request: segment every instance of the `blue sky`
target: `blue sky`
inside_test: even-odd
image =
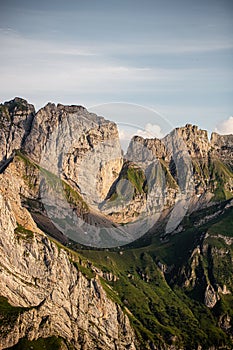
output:
[[[164,115],[171,125],[176,126],[192,123],[209,130],[216,130],[223,133],[233,132],[233,87],[233,2],[229,0],[193,1],[149,1],[110,1],[89,1],[32,1],[0,0],[0,74],[1,78],[0,91],[1,101],[9,100],[15,96],[24,97],[39,108],[49,101],[67,104],[81,104],[87,107],[112,102],[135,103],[156,110],[159,114]],[[155,119],[132,114],[125,117],[125,122],[132,123],[144,128],[157,123]]]

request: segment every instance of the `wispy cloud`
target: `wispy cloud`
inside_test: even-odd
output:
[[[143,90],[145,94],[147,90],[152,91],[174,90],[174,84],[180,83],[180,87],[187,82],[192,81],[192,88],[199,87],[201,80],[203,85],[212,79],[224,79],[229,76],[229,72],[219,72],[197,68],[180,68],[175,69],[151,67],[143,65],[141,66],[130,65],[126,62],[121,62],[106,55],[100,55],[92,48],[79,46],[75,47],[67,44],[53,43],[40,40],[33,40],[22,37],[14,33],[2,34],[0,31],[0,44],[4,49],[1,54],[1,65],[0,69],[2,82],[4,80],[4,92],[11,91],[12,85],[17,86],[26,93],[33,88],[35,91],[42,90],[64,91],[68,89],[73,90],[81,90],[87,93],[98,91],[106,92],[115,91],[131,91],[131,92]],[[179,89],[178,85],[175,90]]]
[[[112,91],[118,89],[126,90],[131,88],[132,91],[143,83],[159,81],[168,82],[173,80],[182,79],[188,75],[192,74],[192,70],[182,70],[182,74],[178,71],[170,69],[159,69],[142,66],[143,67],[132,66],[124,64],[106,56],[98,55],[94,50],[87,47],[74,47],[68,44],[52,43],[40,40],[33,40],[23,37],[12,31],[0,31],[0,44],[4,49],[1,56],[1,77],[4,82],[4,88],[5,92],[12,89],[12,82],[14,86],[18,86],[26,92],[32,89],[39,90],[46,89],[50,90],[81,89],[87,92],[100,91]]]
[[[180,38],[175,40],[172,38],[164,38],[162,41],[161,38],[155,38],[149,42],[143,41],[145,42],[131,43],[133,42],[113,43],[111,42],[99,44],[92,43],[92,48],[100,53],[110,54],[137,54],[142,53],[147,55],[172,54],[179,54],[202,53],[225,50],[233,49],[233,41],[225,39],[218,40],[206,39],[199,38],[199,40],[193,39],[188,40]]]
[[[30,57],[34,55],[55,55],[78,56],[91,56],[96,55],[93,49],[84,45],[77,47],[73,45],[62,42],[63,43],[56,42],[51,40],[33,39],[23,36],[18,33],[10,28],[0,28],[0,44],[3,49],[1,55],[2,57],[11,55],[12,54],[16,54],[18,57],[26,55]]]
[[[226,135],[229,134],[233,134],[233,116],[230,116],[228,119],[224,120],[218,124],[216,128],[215,129],[216,132],[220,134]]]
[[[164,135],[162,131],[160,126],[156,124],[147,123],[144,128],[144,130],[139,130],[137,131],[137,135],[142,136],[144,138],[162,138]]]
[[[144,127],[137,129],[133,130],[133,127],[131,130],[121,125],[119,125],[119,136],[122,147],[124,151],[126,151],[129,143],[131,141],[132,137],[136,135],[145,138],[160,138],[160,139],[164,136],[165,136],[160,126],[157,124],[146,123]]]
[[[1,28],[0,33],[0,44],[2,49],[0,59],[0,71],[1,81],[0,92],[3,99],[8,93],[8,96],[21,95],[30,99],[32,94],[44,101],[58,95],[61,102],[65,102],[64,96],[72,95],[80,97],[80,94],[85,94],[87,100],[90,95],[96,96],[98,94],[102,96],[101,103],[109,94],[116,102],[121,95],[130,102],[135,95],[139,96],[138,103],[143,103],[149,93],[154,99],[159,94],[163,94],[165,101],[168,92],[173,95],[179,93],[184,104],[187,89],[190,95],[196,92],[209,93],[213,91],[222,93],[232,86],[233,72],[230,66],[217,68],[199,65],[194,68],[175,67],[171,65],[166,68],[161,68],[161,65],[156,66],[156,62],[152,65],[145,61],[139,59],[131,60],[116,57],[119,52],[125,55],[129,54],[135,57],[143,53],[155,55],[161,53],[169,54],[199,52],[222,50],[233,47],[231,40],[209,40],[200,38],[200,40],[188,40],[179,38],[175,41],[170,38],[163,42],[157,38],[151,41],[145,41],[129,43],[125,41],[120,42],[90,42],[90,40],[75,42],[36,38],[32,38],[18,33],[10,28]],[[175,108],[167,98],[169,107],[158,109],[171,119],[176,118],[175,127],[179,121],[179,114],[183,119],[196,118],[200,115],[204,116],[205,111],[209,108],[207,118],[214,115],[218,118],[225,114],[218,108],[201,105],[192,97],[194,102],[192,106]],[[148,129],[144,128],[144,133],[153,127],[153,121]]]

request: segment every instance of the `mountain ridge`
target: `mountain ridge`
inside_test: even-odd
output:
[[[144,139],[138,136],[133,137],[125,158],[122,154],[116,124],[89,113],[84,107],[48,104],[37,112],[23,99],[17,98],[0,106],[1,138],[0,209],[0,252],[1,256],[0,313],[0,342],[2,348],[28,346],[32,342],[42,338],[49,344],[51,336],[56,338],[58,349],[138,349],[177,350],[232,349],[233,300],[232,271],[233,244],[232,219],[233,176],[232,171],[233,135],[223,136],[213,133],[209,141],[207,132],[189,124],[173,131],[163,139]],[[130,223],[136,234],[118,248],[117,239],[114,245],[96,247],[98,235],[105,233],[104,244],[113,238],[105,232],[116,229],[125,234]],[[86,224],[91,224],[95,229],[91,248],[78,240],[86,234]],[[80,226],[72,228],[74,215],[82,219]],[[160,214],[151,224],[145,220],[153,214]],[[67,236],[67,227],[74,230]],[[68,149],[63,147],[64,139],[68,144]]]

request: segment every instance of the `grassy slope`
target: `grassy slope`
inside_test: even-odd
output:
[[[233,197],[232,193],[226,187],[226,183],[232,182],[233,180],[233,174],[231,170],[224,164],[220,161],[220,160],[216,159],[212,161],[211,161],[209,165],[209,172],[210,180],[214,194],[213,201],[218,201],[225,200],[229,199]]]
[[[204,230],[208,230],[209,235],[213,247],[215,238],[210,237],[217,232],[233,236],[232,211],[231,209],[220,219],[214,219],[211,224],[207,224],[197,229],[191,228],[172,237],[169,242],[162,245],[156,235],[151,245],[142,248],[122,250],[122,253],[109,251],[94,251],[88,250],[80,252],[103,270],[112,272],[119,277],[117,282],[107,282],[111,287],[111,297],[129,309],[134,316],[132,321],[136,329],[142,334],[144,339],[148,338],[159,344],[162,337],[167,343],[174,343],[180,346],[184,344],[189,348],[195,348],[198,343],[203,345],[203,349],[213,345],[227,344],[230,340],[223,331],[218,327],[216,318],[221,310],[226,313],[232,305],[233,301],[231,295],[223,296],[212,311],[201,302],[191,298],[175,283],[171,289],[158,267],[158,261],[170,266],[180,267],[188,261],[192,250],[196,247]],[[227,282],[232,277],[233,271],[222,268],[219,264],[220,259],[217,253],[213,268],[215,274],[225,280],[227,274]],[[178,268],[173,270],[177,273]],[[171,272],[168,277],[172,278]],[[224,266],[225,262],[221,259]]]

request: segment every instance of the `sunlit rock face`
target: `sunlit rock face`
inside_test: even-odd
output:
[[[0,348],[4,349],[14,345],[22,338],[26,336],[32,340],[41,337],[45,338],[55,335],[63,338],[72,343],[75,349],[90,349],[98,345],[98,349],[119,350],[129,349],[135,350],[136,339],[127,316],[116,303],[108,299],[99,281],[98,274],[90,279],[84,277],[65,250],[59,248],[34,226],[34,231],[23,229],[19,230],[14,211],[11,205],[12,200],[0,194],[0,250],[1,268],[0,273],[1,281],[0,292],[1,296],[6,297],[11,304],[16,307],[22,307],[21,312],[6,325],[3,321],[0,326]],[[30,220],[30,213],[24,212],[24,217]]]
[[[116,124],[87,111],[84,107],[78,106],[69,106],[57,105],[49,103],[37,113],[33,123],[31,132],[28,138],[24,149],[28,156],[34,161],[38,163],[44,168],[55,174],[60,175],[67,180],[72,182],[90,204],[96,205],[104,199],[107,194],[110,187],[117,177],[120,171],[123,162],[121,148]]]

